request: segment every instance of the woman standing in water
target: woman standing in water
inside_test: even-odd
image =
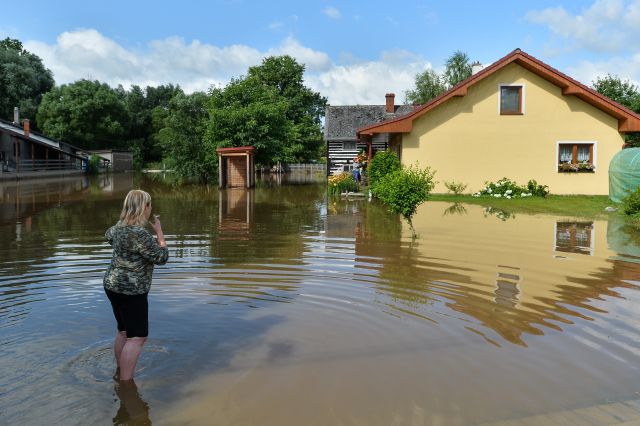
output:
[[[169,255],[159,217],[155,216],[153,224],[148,221],[152,210],[151,197],[147,192],[140,190],[131,190],[126,196],[119,221],[105,232],[105,237],[113,249],[112,259],[103,280],[105,292],[111,303],[117,324],[117,330],[114,346],[115,357],[117,364],[116,378],[120,380],[132,380],[135,367],[148,333],[148,304],[147,297],[151,284],[154,265],[166,264]],[[145,227],[148,223],[154,231],[157,241]]]

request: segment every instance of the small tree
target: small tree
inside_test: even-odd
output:
[[[435,184],[433,180],[435,172],[428,167],[425,169],[420,169],[417,165],[396,170],[386,175],[377,183],[375,191],[376,197],[383,201],[393,213],[401,214],[409,224],[414,238],[417,236],[412,223],[412,218],[416,211],[418,206],[428,199],[429,195]]]
[[[431,68],[421,73],[417,74],[415,77],[415,89],[409,90],[405,92],[406,102],[413,104],[424,104],[443,93],[447,88],[444,78]]]
[[[375,155],[368,166],[367,171],[369,184],[373,191],[376,185],[379,180],[388,174],[397,170],[401,169],[401,164],[396,154],[390,151],[378,151]]]

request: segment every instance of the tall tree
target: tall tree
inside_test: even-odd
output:
[[[207,182],[215,180],[217,176],[217,159],[215,148],[207,143],[205,136],[209,119],[209,113],[207,107],[209,98],[205,93],[199,92],[187,95],[179,91],[170,101],[167,107],[166,115],[162,119],[163,127],[158,133],[158,138],[164,150],[164,157],[179,176],[197,178],[202,182]]]
[[[319,158],[324,142],[321,127],[321,122],[327,103],[327,99],[304,85],[304,76],[305,66],[288,55],[266,57],[259,66],[250,67],[248,71],[248,78],[254,78],[261,83],[274,89],[277,95],[286,101],[286,107],[285,116],[291,126],[287,139],[283,143],[285,162],[305,162]]]
[[[596,91],[619,103],[636,112],[640,113],[640,93],[639,88],[628,80],[622,80],[619,76],[608,74],[604,77],[598,77],[596,80],[592,82],[592,86]]]
[[[251,76],[245,78],[232,80],[224,89],[212,89],[209,109],[211,117],[207,134],[207,138],[213,147],[227,147],[251,145],[255,147],[255,159],[257,164],[269,165],[279,161],[284,162],[289,162],[293,160],[289,155],[287,148],[292,144],[292,136],[293,126],[286,116],[289,106],[285,98],[279,96],[275,88],[264,84],[256,78]]]
[[[148,86],[144,89],[134,84],[128,92],[121,88],[115,89],[120,93],[129,114],[130,120],[128,124],[125,137],[127,144],[134,153],[134,160],[137,167],[141,167],[144,163],[151,161],[158,161],[162,159],[162,149],[156,133],[163,127],[162,121],[158,119],[160,115],[165,116],[172,98],[179,93],[183,93],[179,86],[169,84],[156,87]]]
[[[445,65],[444,78],[449,87],[452,87],[472,75],[472,69],[467,53],[460,51],[455,51],[447,60]]]
[[[41,59],[36,55],[25,50],[20,40],[6,38],[0,42],[0,118],[12,120],[14,107],[19,107],[21,111],[21,117],[25,118],[34,119],[43,95],[54,87],[53,73],[44,67]]]
[[[422,73],[417,74],[415,78],[415,88],[405,92],[406,102],[413,104],[423,104],[438,96],[445,91],[447,87],[443,77],[438,74],[437,72],[432,69],[428,69]]]
[[[117,91],[98,81],[81,80],[55,88],[44,96],[37,113],[37,122],[42,131],[49,136],[63,140],[87,149],[126,148],[124,137],[129,120],[129,116],[125,105]]]

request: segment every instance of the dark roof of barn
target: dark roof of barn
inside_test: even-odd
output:
[[[386,113],[386,105],[351,105],[347,106],[327,106],[325,113],[325,140],[355,140],[357,129],[359,128],[402,116],[414,110],[413,105],[395,105],[395,113]]]

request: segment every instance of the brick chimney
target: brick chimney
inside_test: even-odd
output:
[[[385,95],[386,101],[386,112],[389,113],[394,113],[395,111],[395,94],[393,93],[388,93]]]
[[[23,122],[23,126],[24,134],[26,137],[29,137],[30,131],[30,124],[29,119],[25,119]]]
[[[20,114],[19,109],[18,107],[14,107],[14,115],[13,122],[15,125],[19,125],[20,121]]]

